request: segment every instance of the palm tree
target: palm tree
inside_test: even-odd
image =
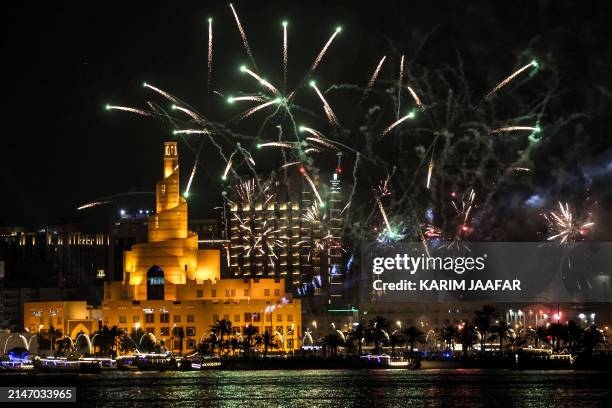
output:
[[[245,359],[248,359],[250,357],[250,353],[254,338],[257,334],[258,328],[250,324],[243,330],[243,346]]]
[[[57,350],[60,355],[64,355],[70,353],[72,350],[72,345],[73,345],[72,341],[69,337],[65,337],[57,341]]]
[[[545,342],[547,338],[547,329],[543,326],[539,326],[535,331],[535,347],[538,348],[539,341],[543,341]]]
[[[595,349],[600,346],[606,343],[606,339],[602,331],[593,325],[588,328],[584,329],[581,340],[584,355],[591,357]]]
[[[566,330],[567,330],[568,348],[571,354],[574,352],[578,342],[579,342],[583,334],[582,328],[576,324],[573,320],[572,320],[567,323]]]
[[[496,310],[492,307],[488,305],[483,306],[481,311],[476,312],[476,315],[474,319],[474,323],[477,327],[481,335],[480,340],[480,350],[482,354],[485,350],[486,340],[489,336],[491,330],[492,324],[493,319],[497,316]]]
[[[467,323],[465,323],[462,328],[458,331],[457,336],[457,341],[459,341],[462,346],[462,353],[464,357],[467,356],[467,352],[471,347],[478,342],[478,333],[474,325]]]
[[[410,347],[410,355],[412,356],[414,348],[416,343],[422,344],[426,344],[426,334],[415,326],[410,326],[403,329],[402,333],[405,337],[405,341]]]
[[[185,336],[185,331],[183,327],[174,327],[173,330],[173,337],[178,337],[179,343],[179,355],[182,355],[183,347],[183,340]],[[174,348],[174,344],[172,347]]]
[[[219,338],[219,342],[220,354],[222,354],[224,347],[224,339],[225,335],[229,336],[232,332],[232,325],[231,321],[224,319],[218,320],[211,326],[211,332],[215,333]]]
[[[382,347],[382,343],[386,340],[388,340],[388,336],[387,332],[389,327],[388,321],[384,317],[378,316],[368,322],[368,328],[367,332],[369,339],[373,342],[374,346],[374,351],[378,353]]]
[[[362,355],[362,346],[363,340],[366,336],[366,332],[367,332],[366,328],[363,323],[360,322],[359,324],[353,327],[349,334],[349,339],[350,337],[351,342],[356,340],[358,344],[358,355]]]
[[[567,328],[563,324],[559,323],[553,323],[548,327],[547,334],[552,337],[553,343],[553,348],[558,351],[561,346],[561,341],[567,339],[568,335]]]
[[[452,347],[458,332],[458,330],[455,326],[451,325],[447,325],[441,329],[438,335],[439,340],[444,342],[446,346],[447,351],[450,351]]]
[[[503,341],[510,338],[510,333],[511,327],[504,321],[500,321],[499,323],[491,328],[491,333],[499,340],[499,344],[500,354],[502,353]]]
[[[55,342],[57,338],[61,338],[63,334],[61,329],[56,329],[52,324],[49,328],[47,333],[50,341],[50,348],[52,352],[55,350]]]
[[[400,332],[396,330],[389,336],[389,340],[388,342],[391,347],[392,351],[392,355],[395,355],[395,347],[400,346],[405,343],[405,339],[404,335]]]
[[[331,349],[331,356],[333,357],[337,357],[337,350],[339,346],[343,344],[343,343],[342,339],[338,333],[333,333],[329,334],[323,338],[323,344],[326,350],[327,348]]]
[[[275,334],[270,332],[270,331],[265,330],[261,337],[261,344],[263,344],[264,348],[264,358],[267,358],[267,353],[269,348],[272,348],[276,346],[276,338]]]

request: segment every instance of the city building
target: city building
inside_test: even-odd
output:
[[[124,254],[123,280],[106,282],[104,286],[104,299],[99,309],[92,309],[89,324],[85,324],[80,317],[74,318],[74,310],[85,312],[83,301],[60,305],[47,302],[28,302],[24,308],[24,320],[29,330],[47,330],[54,318],[61,320],[70,336],[76,329],[65,320],[81,322],[78,329],[88,334],[102,325],[117,326],[127,332],[142,330],[153,334],[170,348],[176,350],[181,348],[174,334],[176,328],[183,328],[185,335],[183,349],[192,349],[202,340],[209,336],[211,325],[222,318],[230,321],[237,336],[249,325],[257,327],[260,332],[275,332],[279,349],[287,351],[300,347],[297,340],[301,332],[301,302],[285,292],[284,279],[220,279],[220,251],[216,249],[198,249],[198,234],[189,230],[187,201],[180,195],[177,142],[167,142],[164,146],[164,178],[156,185],[156,212],[148,218],[148,242],[133,245]]]
[[[235,185],[222,216],[225,223],[229,245],[229,270],[232,277],[247,279],[261,277],[285,278],[286,290],[300,297],[320,297],[325,304],[342,303],[345,271],[342,264],[343,257],[342,242],[342,212],[341,177],[342,171],[340,157],[328,186],[323,185],[321,194],[326,200],[316,197],[310,184],[298,173],[305,174],[304,167],[292,178],[281,182],[274,180],[268,181],[253,178]],[[321,185],[318,175],[307,175],[315,185]],[[300,194],[291,194],[297,185],[301,188]]]

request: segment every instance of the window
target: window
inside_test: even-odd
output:
[[[283,327],[281,326],[276,326],[276,332],[277,332],[281,335],[283,335]]]
[[[196,297],[201,298],[203,297],[203,290],[197,290],[196,295]]]
[[[253,322],[259,322],[261,321],[260,316],[258,313],[254,313],[256,314],[253,314]]]
[[[288,322],[292,322],[293,320],[293,315],[291,314],[287,314],[287,320]]]
[[[276,321],[278,322],[282,322],[282,316],[280,313],[276,315]]]
[[[247,288],[245,288],[243,292],[243,295],[246,297],[250,296],[249,295],[249,289]]]
[[[275,289],[274,291],[274,295],[278,297],[280,296],[280,289]]]
[[[211,292],[211,297],[215,298],[217,295],[216,289],[212,289]]]
[[[225,296],[226,298],[230,297],[230,291],[229,289],[225,289]]]
[[[186,335],[189,336],[195,336],[195,327],[187,327],[186,330]]]
[[[62,324],[62,317],[57,317],[57,325],[61,326]]]
[[[139,316],[133,316],[133,323],[139,323],[140,319]]]
[[[287,339],[286,344],[287,342],[287,348],[292,349],[293,349],[293,339]]]
[[[155,323],[154,314],[145,314],[145,323]]]
[[[179,315],[174,315],[173,318],[173,322],[176,323],[180,323],[181,321],[181,316]]]
[[[287,335],[293,335],[293,326],[287,326]]]
[[[271,314],[267,314],[266,317],[266,322],[272,322],[272,316]]]
[[[245,323],[250,323],[252,320],[252,314],[250,313],[244,313],[244,319]]]
[[[219,320],[219,316],[218,314],[214,314],[212,319],[213,323],[218,321]]]
[[[170,332],[169,327],[161,327],[160,330],[160,335],[163,336],[169,336],[170,334]]]
[[[227,314],[223,316],[223,319],[227,321],[229,321],[229,314],[228,316]]]
[[[161,313],[160,316],[160,323],[169,323],[169,314],[167,313]]]
[[[186,345],[187,343],[187,349],[195,349],[195,341],[192,339],[188,339]]]
[[[240,314],[236,314],[235,316],[234,314],[234,321],[235,323],[239,323],[240,321]]]
[[[270,289],[264,289],[264,296],[270,296]]]
[[[195,322],[195,320],[194,315],[190,314],[188,314],[187,317],[187,322]]]
[[[148,327],[144,330],[148,333],[154,334],[155,332],[154,328],[152,327]]]
[[[126,323],[127,319],[126,321],[126,316],[119,316],[119,323]]]
[[[236,295],[236,291],[235,289],[231,289],[230,292],[230,297],[235,297]]]

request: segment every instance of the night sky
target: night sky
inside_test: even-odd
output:
[[[104,196],[131,191],[153,191],[155,182],[161,177],[161,142],[173,139],[170,125],[128,114],[104,111],[105,104],[141,106],[154,96],[141,87],[144,80],[171,92],[199,109],[206,116],[231,118],[224,100],[206,94],[207,17],[214,17],[214,54],[213,89],[230,93],[243,88],[244,80],[236,73],[239,65],[248,61],[227,2],[57,2],[34,7],[29,2],[5,7],[2,38],[4,67],[2,144],[0,150],[0,224],[36,227],[76,217],[106,220],[120,209],[153,208],[153,195],[143,195],[88,212],[75,212],[78,206]],[[480,95],[515,68],[520,51],[529,48],[553,63],[559,81],[552,104],[560,117],[581,114],[583,132],[575,132],[568,143],[557,144],[552,155],[560,159],[546,163],[564,169],[565,183],[582,190],[592,181],[604,215],[610,208],[612,155],[609,114],[612,104],[612,39],[605,2],[539,1],[521,2],[366,2],[272,2],[234,1],[261,71],[272,73],[267,77],[277,81],[281,76],[281,20],[289,20],[289,82],[297,82],[336,26],[341,24],[344,30],[316,74],[334,81],[365,83],[383,53],[394,59],[380,74],[392,78],[397,70],[398,53],[404,53],[409,61],[418,51],[419,65],[440,66],[457,63],[457,53],[461,53],[467,78]],[[203,149],[207,171],[199,172],[192,184],[191,217],[210,217],[219,201],[219,177],[224,165],[209,143]],[[184,184],[194,160],[193,154],[181,143],[181,176]],[[580,151],[579,158],[569,153]],[[244,133],[252,130],[245,124]]]

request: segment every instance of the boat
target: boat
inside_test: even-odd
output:
[[[573,368],[574,360],[571,354],[563,353],[554,354],[552,350],[548,349],[542,349],[524,348],[519,350],[515,357],[516,368],[523,370],[528,369],[568,369]]]
[[[62,358],[47,357],[49,358],[35,358],[33,364],[35,369],[42,372],[87,373],[99,373],[101,370],[101,366],[100,362],[96,360],[92,361],[70,360]]]
[[[145,354],[138,354],[134,360],[133,363],[139,370],[144,371],[157,371],[176,370],[178,367],[176,360],[171,354],[167,353],[149,353]]]

